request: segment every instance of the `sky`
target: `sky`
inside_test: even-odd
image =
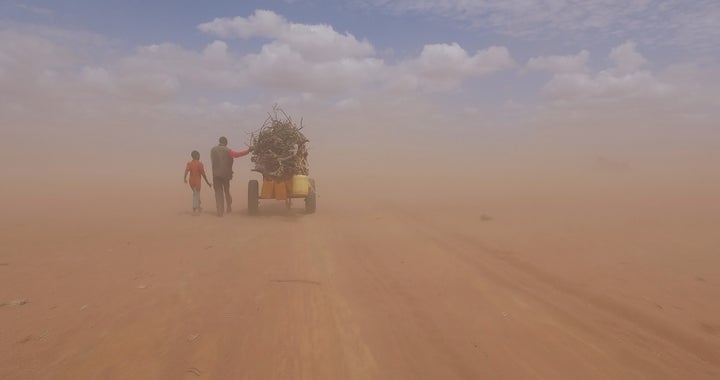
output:
[[[639,146],[662,146],[712,154],[716,147],[720,98],[720,3],[716,0],[585,0],[419,0],[151,1],[4,1],[0,2],[0,128],[3,158],[15,164],[17,173],[27,173],[27,167],[48,160],[26,157],[28,148],[62,146],[82,161],[93,161],[100,146],[108,153],[106,160],[121,168],[124,154],[147,156],[161,149],[187,151],[197,145],[210,147],[219,135],[227,135],[239,148],[248,142],[248,134],[261,125],[274,103],[305,123],[321,158],[335,157],[340,149],[376,147],[382,153],[408,145],[407,161],[431,149],[530,149],[541,141],[563,141],[581,151],[589,149],[627,157]],[[358,165],[356,155],[344,164]]]

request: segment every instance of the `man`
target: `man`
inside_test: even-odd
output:
[[[223,216],[224,211],[230,214],[231,210],[232,198],[229,189],[229,182],[232,178],[233,173],[232,169],[234,158],[238,158],[249,154],[253,148],[243,151],[237,152],[233,151],[227,147],[228,141],[225,136],[219,138],[219,144],[211,149],[211,160],[217,212],[217,216]]]

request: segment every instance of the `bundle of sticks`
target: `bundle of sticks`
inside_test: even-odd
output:
[[[253,171],[260,172],[266,179],[282,181],[290,179],[294,175],[309,175],[308,154],[306,145],[309,141],[302,133],[302,119],[298,127],[293,121],[283,110],[274,105],[273,110],[260,128],[251,134],[252,145],[254,149],[250,160],[255,164]]]

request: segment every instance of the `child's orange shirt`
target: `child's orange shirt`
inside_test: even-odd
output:
[[[205,174],[204,165],[198,160],[193,160],[188,162],[186,168],[189,172],[189,183],[190,187],[196,189],[200,189],[201,185],[201,179],[203,174]]]

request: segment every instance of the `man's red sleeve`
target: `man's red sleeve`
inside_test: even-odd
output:
[[[228,149],[228,150],[230,157],[235,158],[243,157],[244,156],[250,153],[250,150],[238,151],[238,152]]]

